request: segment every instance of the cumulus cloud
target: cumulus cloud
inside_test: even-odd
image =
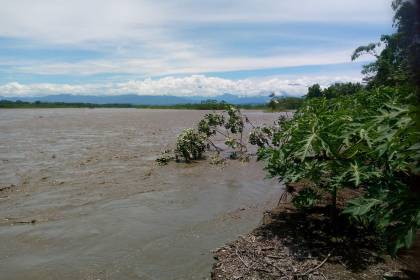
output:
[[[267,95],[268,92],[274,92],[278,95],[303,96],[307,91],[307,87],[315,83],[319,83],[324,87],[336,82],[343,82],[347,81],[356,82],[360,81],[360,77],[346,76],[332,76],[303,77],[291,79],[279,77],[274,77],[259,79],[249,79],[233,80],[201,75],[192,75],[185,77],[167,77],[159,79],[153,79],[135,80],[119,83],[74,85],[64,84],[51,84],[47,83],[39,84],[29,84],[27,85],[16,82],[0,85],[0,95],[8,97],[41,96],[56,94],[93,95],[117,95],[126,94],[149,95],[199,96],[205,96],[209,97],[221,95],[225,93],[235,94],[241,96],[248,96]]]

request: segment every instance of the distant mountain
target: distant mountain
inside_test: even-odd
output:
[[[220,101],[224,101],[228,103],[241,105],[239,104],[261,104],[266,103],[271,99],[267,96],[251,96],[243,97],[231,94],[225,94],[210,99],[214,99]]]
[[[198,103],[210,99],[219,101],[224,101],[228,103],[240,105],[241,104],[262,104],[269,101],[269,96],[256,96],[242,97],[227,93],[219,96],[209,97],[199,96],[189,97],[167,96],[163,95],[159,96],[145,95],[136,95],[132,94],[111,96],[78,95],[63,94],[38,97],[4,97],[0,96],[0,100],[7,100],[14,101],[19,100],[29,102],[41,101],[42,102],[54,102],[77,103],[111,104],[123,104],[146,105],[172,105],[190,103]]]

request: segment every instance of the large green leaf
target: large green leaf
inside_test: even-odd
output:
[[[361,216],[367,214],[372,208],[381,204],[381,201],[376,199],[358,198],[357,199],[351,200],[343,211],[343,213],[348,214],[354,216]]]

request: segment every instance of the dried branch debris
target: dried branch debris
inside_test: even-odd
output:
[[[269,212],[271,216],[267,223],[261,226],[248,235],[240,237],[235,241],[219,249],[215,253],[216,262],[213,267],[212,280],[239,279],[270,280],[275,279],[285,280],[298,279],[313,280],[336,279],[381,279],[387,275],[391,275],[397,279],[411,279],[403,273],[404,266],[399,262],[381,254],[380,248],[375,247],[371,236],[367,235],[363,237],[361,233],[352,232],[349,239],[343,241],[337,233],[333,239],[332,234],[325,229],[330,225],[322,213],[318,213],[310,218],[296,211],[288,205]],[[344,234],[349,235],[347,227]]]

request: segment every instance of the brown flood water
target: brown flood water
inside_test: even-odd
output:
[[[274,180],[266,178],[261,163],[251,162],[246,164],[230,161],[223,169],[210,165],[207,161],[191,164],[173,163],[164,167],[154,167],[154,160],[161,150],[174,144],[176,136],[182,129],[192,126],[205,111],[114,109],[27,109],[21,110],[0,110],[0,190],[0,240],[0,279],[208,279],[213,261],[211,251],[241,234],[245,234],[259,224],[263,210],[274,206],[283,188]],[[278,115],[248,110],[247,116],[256,123],[271,123]]]

